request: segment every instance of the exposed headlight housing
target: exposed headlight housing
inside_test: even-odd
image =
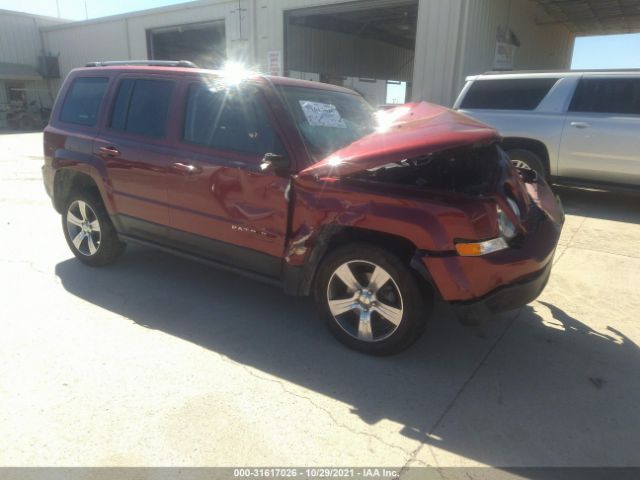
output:
[[[508,197],[506,199],[509,206],[512,210],[514,213],[516,217],[520,218],[521,216],[520,208],[519,208],[517,203],[512,198]]]
[[[499,230],[501,235],[508,240],[513,239],[516,235],[517,231],[515,226],[503,210],[498,205],[496,206],[497,212],[497,217]],[[514,212],[519,217],[519,209],[513,200],[509,199],[513,203],[515,207]]]

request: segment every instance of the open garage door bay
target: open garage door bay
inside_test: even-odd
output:
[[[418,4],[418,0],[405,2],[374,1],[301,9],[286,12],[285,27],[285,64],[288,76],[345,86],[358,91],[372,104],[404,103],[410,96],[415,50]]]

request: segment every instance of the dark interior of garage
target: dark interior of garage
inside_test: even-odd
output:
[[[204,68],[220,68],[224,61],[226,48],[225,39],[225,27],[224,22],[211,22],[213,23],[190,24],[151,30],[147,30],[147,41],[149,58],[157,60],[189,60]]]
[[[384,2],[373,1],[357,5],[332,6],[289,11],[286,15],[285,50],[285,68],[288,76],[347,86],[358,91],[373,104],[402,103],[411,98],[411,92],[417,25],[418,1],[389,5]]]

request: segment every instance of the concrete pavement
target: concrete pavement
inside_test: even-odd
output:
[[[391,358],[371,358],[342,348],[324,329],[307,300],[287,297],[280,290],[147,249],[131,246],[116,265],[96,270],[77,263],[65,244],[58,215],[54,211],[40,181],[41,134],[13,134],[0,137],[0,465],[23,466],[237,466],[241,465],[448,466],[639,466],[640,424],[640,322],[640,198],[571,189],[560,189],[568,216],[551,281],[539,301],[476,328],[462,327],[445,307],[438,308],[426,336],[408,351]]]

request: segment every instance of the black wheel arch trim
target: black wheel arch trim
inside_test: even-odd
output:
[[[317,235],[313,246],[304,265],[300,266],[292,266],[285,262],[283,268],[283,283],[284,289],[287,294],[298,296],[310,296],[314,281],[321,262],[328,252],[332,240],[335,236],[340,234],[350,227],[332,224],[324,226]],[[429,252],[417,249],[413,253],[409,261],[409,267],[423,280],[432,288],[436,295],[440,296],[437,286],[430,273],[422,261],[422,257],[426,255],[441,256],[448,256],[453,252]],[[371,233],[377,233],[373,230]]]

